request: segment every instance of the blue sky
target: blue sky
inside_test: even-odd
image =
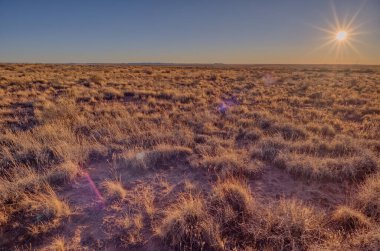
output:
[[[161,1],[155,0],[74,1],[42,1],[0,0],[0,61],[4,62],[111,63],[126,62],[218,63],[345,63],[380,64],[380,0],[320,0],[316,1],[294,0],[265,0],[260,1],[248,0],[228,0]],[[347,39],[357,50],[351,49],[347,44],[338,54],[333,48],[335,42],[325,47],[321,47],[332,35],[314,27],[320,27],[335,30],[330,27],[334,22],[333,5],[340,21],[349,20],[360,9],[353,26],[361,25],[356,30],[358,34]]]

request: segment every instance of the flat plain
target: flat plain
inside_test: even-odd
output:
[[[297,65],[102,65],[0,64],[0,250],[375,250],[380,250],[380,66]]]

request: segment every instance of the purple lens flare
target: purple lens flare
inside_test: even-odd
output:
[[[233,106],[239,104],[235,96],[230,98],[222,98],[222,99],[218,106],[218,110],[221,114],[225,115],[228,109]]]
[[[87,180],[91,188],[95,194],[97,201],[101,203],[104,203],[104,199],[100,192],[97,188],[94,182],[89,174],[89,173],[84,171],[82,174],[83,174],[83,175]]]

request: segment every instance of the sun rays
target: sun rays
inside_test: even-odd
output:
[[[358,16],[362,8],[361,6],[354,14],[350,16],[346,15],[343,17],[338,15],[338,13],[334,5],[332,3],[331,7],[333,16],[333,20],[328,21],[328,26],[326,27],[312,26],[315,28],[325,33],[324,42],[314,50],[319,50],[328,47],[328,51],[329,55],[334,54],[336,61],[339,61],[349,54],[353,52],[360,57],[360,53],[356,45],[362,43],[358,38],[359,35],[364,33],[362,27],[364,23],[358,23]]]

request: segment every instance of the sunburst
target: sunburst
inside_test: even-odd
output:
[[[358,16],[362,8],[360,8],[349,18],[340,18],[338,14],[334,5],[332,3],[331,7],[333,16],[333,21],[330,20],[328,27],[324,27],[312,26],[319,30],[324,32],[326,35],[324,39],[325,42],[315,49],[320,49],[325,47],[329,47],[329,53],[335,53],[335,59],[339,59],[345,54],[351,51],[355,52],[358,55],[360,55],[359,51],[356,46],[357,44],[362,42],[358,38],[359,35],[363,33],[362,29],[363,23],[358,23]]]

